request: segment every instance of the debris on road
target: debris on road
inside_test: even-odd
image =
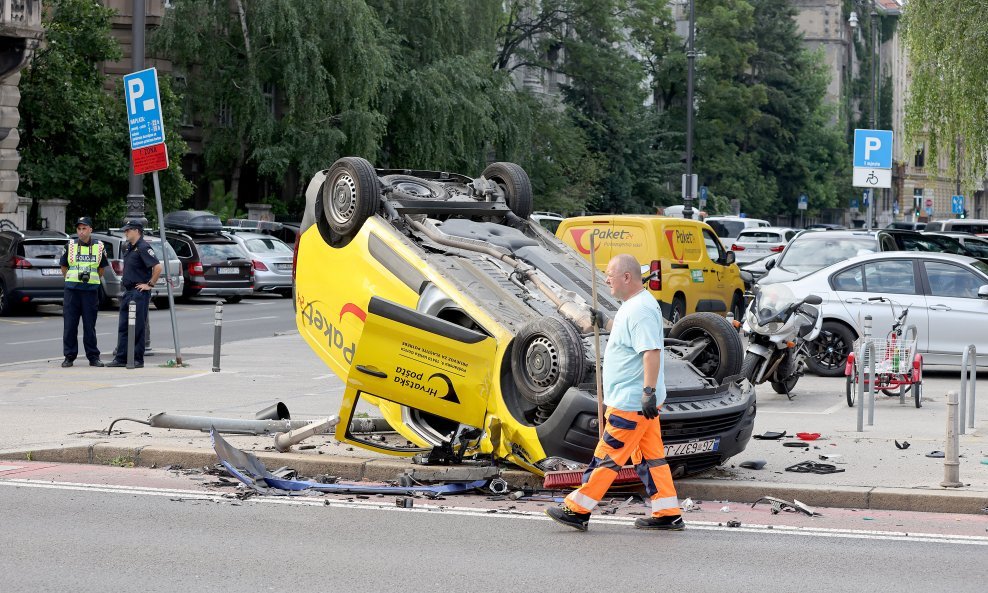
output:
[[[944,452],[939,450],[934,450],[936,451],[930,451],[932,452],[926,454],[926,457],[933,458],[942,458],[946,457]]]
[[[700,505],[691,498],[687,498],[682,501],[680,507],[682,511],[687,512],[692,512],[700,509]]]
[[[820,433],[800,432],[796,434],[797,438],[805,441],[809,441],[818,439],[822,436]]]
[[[816,462],[817,461],[807,460],[785,468],[785,471],[800,473],[828,474],[844,472],[845,469],[836,467],[835,465]]]
[[[742,525],[743,524],[739,521],[735,520],[731,520],[726,523],[727,527],[734,528],[741,527]]]
[[[786,436],[787,432],[785,431],[767,431],[760,435],[753,435],[752,439],[761,440],[776,440],[780,439],[785,436]]]
[[[751,506],[753,509],[759,502],[766,501],[771,504],[771,513],[774,515],[782,511],[789,512],[801,512],[811,517],[822,515],[806,505],[795,499],[791,502],[781,499],[769,496],[765,496],[755,501]]]
[[[790,442],[786,442],[782,445],[786,447],[801,448],[809,448],[809,444],[807,442],[799,441],[794,441]]]
[[[760,460],[748,460],[743,462],[739,464],[739,467],[744,468],[758,470],[762,469],[767,463],[765,460],[758,459]]]
[[[910,447],[910,443],[909,442],[904,440],[901,444],[898,440],[894,440],[894,443],[897,449],[904,450],[909,448]]]

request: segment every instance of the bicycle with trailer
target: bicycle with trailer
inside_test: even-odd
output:
[[[922,355],[916,352],[917,340],[917,331],[914,325],[906,326],[909,308],[908,304],[901,307],[901,313],[896,315],[897,303],[886,297],[870,297],[868,301],[889,303],[894,320],[892,328],[884,338],[862,338],[858,344],[859,348],[869,342],[873,344],[873,355],[875,363],[874,380],[871,390],[890,396],[899,396],[902,401],[911,390],[916,409],[922,407],[922,374],[923,362]],[[846,382],[846,397],[848,406],[853,407],[858,388],[858,381],[863,379],[866,389],[871,381],[869,363],[868,359],[858,360],[859,353],[867,353],[866,348],[849,352],[845,368]]]

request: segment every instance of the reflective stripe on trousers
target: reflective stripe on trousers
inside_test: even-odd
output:
[[[680,515],[679,503],[669,466],[665,460],[659,418],[649,420],[633,412],[609,409],[603,438],[598,442],[593,459],[583,478],[584,484],[565,498],[565,505],[574,512],[590,513],[605,495],[616,477],[620,468],[631,460],[650,497],[651,511],[653,517]]]

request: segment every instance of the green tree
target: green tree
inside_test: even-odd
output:
[[[374,13],[363,0],[339,0],[332,2],[311,2],[307,0],[235,0],[231,3],[208,0],[181,0],[166,11],[161,27],[152,38],[152,48],[171,60],[188,80],[186,95],[204,136],[204,154],[209,180],[224,179],[235,198],[240,195],[240,181],[246,167],[252,168],[259,176],[280,184],[287,174],[304,180],[340,156],[350,154],[374,158],[385,130],[385,119],[375,106],[382,86],[389,80],[392,64],[385,33]]]
[[[940,152],[947,149],[952,169],[957,163],[957,139],[961,138],[966,149],[963,160],[964,171],[972,180],[984,174],[988,166],[988,105],[983,97],[988,81],[988,38],[984,33],[988,25],[988,13],[982,0],[910,0],[903,8],[904,41],[911,69],[911,86],[906,109],[905,129],[908,141],[914,144],[925,138],[928,151],[927,162],[936,163]]]

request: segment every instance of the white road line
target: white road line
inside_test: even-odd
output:
[[[988,546],[988,537],[923,533],[887,532],[881,531],[803,527],[779,525],[746,524],[740,527],[726,527],[714,522],[689,521],[688,530],[754,533],[770,535],[781,535],[936,543]],[[449,507],[417,503],[415,507],[408,509],[396,507],[392,504],[365,502],[355,502],[308,496],[280,497],[255,497],[243,502],[297,506],[323,506],[392,512],[406,512],[431,513],[493,519],[515,519],[549,521],[541,512],[507,511],[490,512],[485,508]],[[73,491],[79,491],[164,497],[179,497],[189,500],[200,500],[216,502],[232,502],[238,500],[228,494],[175,489],[127,486],[108,486],[70,482],[56,482],[26,479],[7,479],[0,477],[0,486],[6,486]],[[593,518],[594,524],[603,524],[629,526],[635,518]]]
[[[235,322],[254,321],[259,320],[272,319],[276,319],[276,316],[264,316],[260,317],[250,318],[237,319],[223,320],[223,325]],[[215,321],[210,321],[206,322],[202,322],[201,324],[206,325],[213,325]]]
[[[61,336],[56,338],[52,338],[33,340],[28,341],[10,342],[5,345],[19,345],[39,343],[53,341],[62,341],[63,339]],[[97,333],[96,336],[104,336],[114,334],[117,332],[104,332],[102,333]]]

